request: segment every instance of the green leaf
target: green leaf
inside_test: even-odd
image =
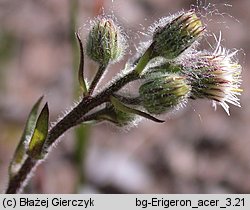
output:
[[[33,135],[30,141],[28,148],[27,154],[33,158],[35,159],[39,159],[43,158],[43,156],[42,151],[44,143],[47,137],[48,131],[49,113],[48,104],[46,103],[41,112],[37,120],[36,125],[34,130]]]
[[[87,87],[84,77],[84,53],[83,46],[82,42],[78,33],[75,33],[76,37],[77,38],[80,50],[80,60],[78,74],[78,79],[84,95],[87,93]]]
[[[43,98],[43,96],[38,99],[38,100],[34,105],[32,108],[30,113],[29,114],[27,121],[20,140],[18,145],[16,149],[12,160],[9,167],[9,175],[12,176],[16,173],[23,163],[26,157],[27,157],[26,152],[25,146],[25,142],[27,139],[32,133],[33,129],[34,129],[38,113],[38,110],[41,102]]]
[[[148,62],[152,59],[153,51],[153,45],[151,44],[140,58],[138,61],[134,70],[138,75],[142,75],[141,74],[146,66],[147,66]]]
[[[111,96],[110,99],[111,103],[113,104],[115,108],[119,110],[124,112],[131,113],[138,115],[151,120],[155,122],[162,123],[165,121],[156,118],[149,114],[139,110],[129,107],[125,105],[116,98],[113,96]]]

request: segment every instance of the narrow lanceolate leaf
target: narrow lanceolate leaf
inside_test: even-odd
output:
[[[42,153],[42,149],[45,141],[47,137],[48,132],[48,128],[49,114],[48,104],[46,103],[41,112],[37,120],[36,124],[32,137],[28,146],[28,149],[27,154],[31,157],[35,159],[41,159],[43,155]]]
[[[149,114],[144,112],[127,106],[121,102],[116,98],[113,96],[111,96],[110,100],[112,104],[113,104],[116,109],[124,112],[131,113],[138,115],[151,120],[155,122],[162,123],[165,121],[156,118]]]
[[[38,100],[34,105],[29,115],[22,135],[18,145],[15,152],[12,160],[9,167],[9,175],[12,176],[18,171],[27,156],[25,149],[25,142],[32,133],[33,129],[34,129],[38,113],[39,106],[43,98],[43,96],[38,99]]]
[[[80,37],[78,33],[74,33],[76,34],[76,38],[77,38],[80,50],[80,61],[78,73],[78,79],[84,95],[87,93],[87,87],[84,77],[84,54],[83,45]]]
[[[140,58],[138,61],[134,70],[138,75],[142,75],[141,74],[147,65],[150,60],[154,56],[153,53],[154,53],[153,51],[153,47],[152,43],[148,49],[147,47],[147,49],[144,53]]]

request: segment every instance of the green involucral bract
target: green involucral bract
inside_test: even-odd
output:
[[[87,54],[90,58],[98,63],[103,65],[107,65],[110,62],[114,62],[118,60],[122,56],[124,48],[123,44],[124,40],[118,26],[116,26],[112,19],[108,18],[98,18],[94,23],[92,28],[89,33],[87,41]]]
[[[155,56],[160,56],[164,57],[168,59],[173,59],[177,57],[194,43],[201,35],[205,28],[202,24],[201,20],[197,16],[193,10],[189,12],[185,13],[184,12],[179,15],[172,20],[166,23],[162,23],[156,24],[156,28],[153,37],[153,43]]]
[[[142,101],[142,105],[149,113],[154,114],[161,114],[168,111],[173,108],[181,104],[186,101],[190,92],[191,88],[187,83],[184,77],[182,77],[174,74],[172,75],[167,75],[155,78],[152,78],[146,81],[139,89],[139,93]]]

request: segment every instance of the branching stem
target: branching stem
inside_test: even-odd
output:
[[[104,74],[106,67],[107,69],[107,65],[101,64],[100,65],[96,74],[89,88],[88,94],[91,95],[92,95],[92,94],[98,83],[101,79],[103,75],[103,72]]]
[[[84,97],[82,101],[71,111],[62,119],[49,131],[47,139],[44,145],[45,145],[43,151],[47,153],[55,141],[65,132],[72,127],[75,126],[77,121],[84,117],[84,115],[94,108],[104,103],[109,101],[110,96],[119,90],[128,83],[135,80],[139,78],[138,72],[132,71],[122,77],[118,78],[115,82],[111,83],[108,87],[94,97],[90,96]],[[30,157],[27,157],[20,169],[9,181],[9,184],[6,190],[6,193],[11,193],[11,194],[20,192],[22,189],[22,187],[29,176],[33,168],[41,161],[35,160]]]

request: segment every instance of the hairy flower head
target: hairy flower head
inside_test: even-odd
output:
[[[236,61],[233,58],[238,51],[230,52],[219,46],[214,53],[210,53],[205,51],[195,54],[181,64],[182,72],[186,77],[192,87],[192,89],[190,97],[194,99],[201,98],[205,98],[213,100],[215,106],[217,103],[221,105],[229,116],[229,107],[228,103],[232,104],[236,106],[240,107],[239,96],[242,90],[240,89],[241,79],[241,65]]]
[[[111,18],[100,17],[95,20],[91,29],[88,36],[87,43],[87,55],[93,60],[101,64],[108,64],[109,62],[113,62],[113,63],[117,61],[122,57],[124,49],[125,49],[125,39],[121,33],[120,29],[114,22]]]
[[[183,12],[174,17],[173,19],[165,21],[163,20],[156,24],[156,28],[154,32],[153,39],[154,53],[158,56],[162,56],[168,59],[173,59],[177,57],[194,43],[201,35],[205,28],[202,24],[201,20],[197,16],[193,10],[187,12]]]
[[[169,75],[162,75],[158,77],[153,77],[148,79],[144,84],[140,86],[139,91],[140,97],[142,102],[142,106],[151,114],[161,114],[168,111],[173,108],[180,106],[186,101],[189,95],[191,87],[187,83],[186,79],[182,76],[174,74]]]

